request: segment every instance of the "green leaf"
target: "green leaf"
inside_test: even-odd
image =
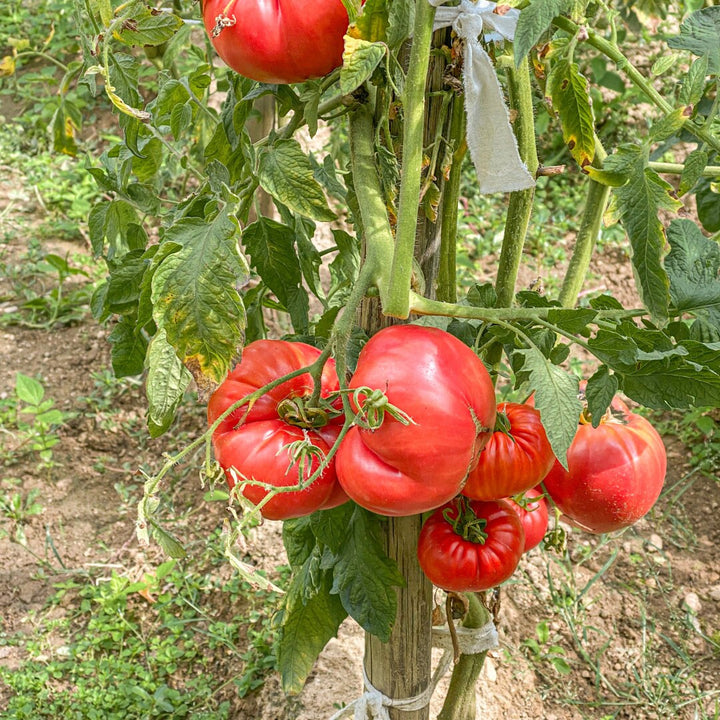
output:
[[[17,396],[21,401],[30,405],[37,406],[42,402],[45,392],[42,385],[38,380],[18,372],[16,376],[15,392]]]
[[[302,269],[295,250],[296,232],[286,225],[263,217],[246,228],[243,234],[243,243],[250,257],[252,266],[258,273],[267,287],[275,294],[279,301],[290,313],[294,328],[299,333],[307,332],[308,325],[308,303],[307,294],[302,285]]]
[[[681,219],[672,221],[668,229],[668,239],[672,248],[665,259],[665,266],[670,282],[670,294],[676,314],[691,313],[703,316],[720,330],[720,244],[705,237],[695,223],[688,219]]]
[[[176,537],[150,519],[150,534],[158,543],[166,554],[173,559],[181,559],[186,557],[186,552],[183,546]]]
[[[111,359],[114,374],[118,377],[122,377],[139,375],[143,372],[147,346],[147,341],[142,334],[136,331],[136,321],[135,316],[122,316],[109,335],[107,340],[112,344]]]
[[[668,47],[687,50],[698,56],[706,56],[708,60],[708,71],[712,74],[720,74],[720,6],[714,6],[701,9],[689,15],[681,25],[679,35],[672,37],[668,39]]]
[[[622,165],[621,170],[628,170],[630,177],[627,184],[615,190],[619,212],[632,246],[632,261],[641,298],[653,317],[660,319],[666,319],[669,296],[669,283],[661,261],[665,244],[664,229],[658,216],[661,209],[676,211],[682,204],[673,197],[674,189],[653,171],[646,167],[647,158],[643,148],[635,146],[623,146],[617,153],[606,160],[606,167],[613,169],[613,165]]]
[[[388,17],[387,40],[388,45],[393,49],[398,48],[404,41],[410,37],[414,23],[415,13],[415,4],[414,0],[394,0],[390,4]]]
[[[184,218],[168,228],[164,240],[179,244],[182,249],[165,258],[155,271],[152,280],[153,317],[158,327],[166,330],[168,340],[200,386],[221,382],[229,370],[242,342],[245,319],[242,299],[235,288],[247,282],[248,269],[237,247],[237,224],[229,217],[227,208],[210,221],[194,218]]]
[[[720,193],[715,192],[710,181],[705,178],[701,178],[696,189],[696,196],[698,217],[704,229],[711,233],[714,233],[720,230]]]
[[[147,352],[146,365],[148,371],[145,386],[148,403],[147,420],[150,437],[157,437],[163,434],[172,424],[177,409],[192,378],[189,372],[178,358],[174,348],[167,342],[165,330],[161,329],[151,341]]]
[[[329,208],[321,187],[314,177],[312,165],[297,141],[288,138],[277,142],[259,155],[259,182],[265,191],[295,212],[318,221],[330,221],[335,219],[335,215]]]
[[[588,164],[584,169],[584,170],[592,180],[609,187],[621,187],[628,182],[628,177],[625,173],[619,172],[613,172],[603,169],[596,168]]]
[[[529,5],[521,10],[516,29],[513,42],[515,66],[519,67],[521,61],[538,42],[542,36],[550,27],[553,19],[562,14],[567,4],[564,0],[533,0]]]
[[[618,390],[618,382],[617,378],[609,373],[609,369],[605,365],[601,365],[598,369],[588,380],[585,392],[586,399],[588,404],[588,409],[592,418],[592,423],[593,427],[598,427],[602,418]]]
[[[682,79],[680,90],[678,97],[679,102],[686,106],[694,106],[698,104],[703,96],[705,89],[706,78],[708,71],[708,57],[700,57],[694,61],[685,75]]]
[[[674,110],[651,125],[649,136],[651,140],[655,142],[661,142],[670,138],[677,134],[681,129],[688,118],[687,108],[681,107]]]
[[[91,209],[88,222],[90,238],[93,253],[97,258],[105,253],[105,247],[107,242],[107,250],[106,254],[109,259],[125,254],[129,249],[126,239],[127,232],[130,225],[139,223],[137,212],[130,204],[122,199],[98,203]]]
[[[144,256],[144,250],[135,250],[126,254],[118,260],[108,260],[108,266],[110,273],[107,283],[107,288],[104,307],[113,313],[126,314],[136,310],[140,294],[143,277],[149,262]]]
[[[577,64],[561,57],[553,66],[547,81],[547,90],[551,98],[553,107],[559,113],[564,139],[572,155],[581,169],[592,163],[595,153],[595,139],[594,120],[587,80],[580,72]]]
[[[366,0],[361,13],[356,20],[356,27],[363,39],[370,42],[382,42],[386,40],[388,24],[388,0]],[[392,5],[396,0],[392,0]]]
[[[582,404],[578,397],[578,380],[557,366],[552,364],[535,348],[517,350],[515,354],[524,358],[522,369],[528,376],[529,390],[535,393],[535,406],[540,413],[542,422],[555,455],[563,466],[567,469],[567,452],[575,436],[582,408]]]
[[[343,64],[340,74],[340,89],[343,94],[350,94],[371,77],[373,73],[385,56],[388,47],[384,43],[378,42],[373,43],[346,35],[344,39],[345,45],[343,55]]]
[[[688,155],[685,161],[678,190],[678,194],[681,196],[693,189],[702,175],[702,173],[708,163],[709,157],[707,152],[702,148],[697,148]]]
[[[597,311],[590,309],[583,308],[573,309],[566,309],[553,309],[548,312],[548,321],[565,331],[575,334],[581,333],[597,316]]]
[[[346,539],[350,530],[354,512],[354,505],[350,501],[335,508],[314,513],[310,517],[310,523],[312,531],[319,542],[328,547],[332,553],[338,553]]]
[[[299,518],[290,519],[284,522],[282,528],[282,537],[288,560],[292,568],[296,569],[301,567],[309,558],[316,544],[311,522],[311,516],[304,516]]]
[[[329,640],[337,635],[340,625],[347,615],[338,596],[330,593],[330,579],[329,573],[324,576],[322,584],[317,593],[303,602],[303,588],[295,578],[291,582],[282,616],[282,621],[277,648],[278,669],[280,673],[283,690],[288,694],[297,694],[301,691],[318,656]]]
[[[379,518],[358,506],[354,506],[353,513],[348,525],[347,536],[337,553],[332,553],[332,560],[324,563],[325,568],[333,567],[333,581],[332,592],[339,594],[343,606],[350,616],[367,632],[377,636],[382,642],[388,642],[395,620],[397,611],[397,597],[393,587],[405,585],[405,581],[394,562],[387,556],[379,541]]]
[[[497,294],[493,283],[488,282],[481,285],[476,283],[468,292],[467,297],[467,301],[469,305],[476,307],[493,308],[497,306]]]
[[[113,12],[111,0],[90,0],[90,7],[94,15],[98,16],[105,27],[109,26],[113,17]]]
[[[126,45],[135,46],[157,46],[167,41],[184,25],[181,18],[171,13],[158,11],[150,8],[141,0],[135,0],[126,7],[120,17],[124,20],[119,30],[114,31],[113,37]]]

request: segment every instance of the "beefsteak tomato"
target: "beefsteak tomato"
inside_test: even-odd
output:
[[[331,411],[326,419],[322,410],[314,414],[308,411],[316,425],[328,420],[324,427],[299,427],[296,412],[291,417],[284,410],[290,402],[309,397],[314,389],[310,373],[303,373],[280,384],[263,395],[251,405],[241,406],[221,421],[213,435],[213,448],[231,489],[240,481],[251,480],[261,484],[244,484],[241,494],[257,505],[267,496],[270,487],[291,487],[308,478],[318,467],[337,437],[342,419]],[[208,406],[208,420],[211,425],[236,402],[282,376],[312,364],[320,354],[319,350],[307,344],[273,340],[258,340],[248,345],[244,350],[242,359],[211,397]],[[280,520],[309,514],[318,509],[332,507],[347,499],[337,483],[333,459],[314,482],[302,490],[285,491],[276,495],[260,508],[262,515],[268,519]],[[325,399],[340,388],[333,361],[329,359],[322,372],[320,397]],[[311,450],[303,463],[297,458],[295,451],[301,443]]]
[[[288,84],[323,76],[342,64],[344,44],[343,38],[348,26],[348,15],[341,0],[204,0],[202,6],[203,21],[212,43],[219,55],[228,66],[243,76],[266,83]]]
[[[392,516],[404,516],[424,512],[438,507],[458,494],[480,451],[491,435],[495,420],[495,399],[493,383],[482,362],[472,350],[455,337],[440,329],[413,325],[399,325],[385,328],[372,337],[362,350],[350,386],[362,396],[368,396],[364,388],[382,391],[390,403],[406,413],[413,422],[407,425],[386,414],[380,427],[373,429],[354,427],[345,436],[336,456],[338,479],[349,496],[360,505],[376,513]]]
[[[521,493],[539,484],[553,465],[555,458],[537,410],[529,405],[504,402],[498,405],[495,431],[480,455],[477,466],[470,474],[462,492],[470,498],[483,501],[503,498]]]
[[[524,532],[520,517],[505,499],[486,502],[468,500],[460,497],[438,509],[428,518],[421,531],[418,543],[418,560],[423,571],[433,584],[447,591],[462,592],[476,592],[493,588],[511,577],[518,565],[524,547]]]
[[[570,523],[593,534],[612,532],[633,524],[650,510],[661,492],[666,472],[666,452],[660,435],[645,418],[630,411],[625,403],[614,401],[610,410],[595,429],[583,416],[567,456],[568,466],[567,471],[557,461],[542,483],[548,494]]]
[[[525,539],[523,553],[527,552],[537,546],[543,539],[547,531],[549,519],[548,506],[543,491],[532,488],[524,492],[519,502],[512,498],[508,498],[508,501],[513,508],[517,512],[523,526]]]

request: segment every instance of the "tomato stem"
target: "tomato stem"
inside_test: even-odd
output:
[[[484,544],[488,536],[484,530],[488,522],[483,518],[478,518],[473,509],[469,500],[463,496],[459,496],[456,500],[453,506],[448,507],[443,510],[443,517],[447,523],[451,525],[455,533],[462,537],[464,540],[478,544]]]

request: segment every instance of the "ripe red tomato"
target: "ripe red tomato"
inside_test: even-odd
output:
[[[596,429],[583,418],[568,452],[568,471],[556,462],[543,482],[547,493],[572,524],[586,531],[597,534],[610,532],[633,524],[650,510],[661,492],[666,472],[666,452],[661,438],[649,422],[642,416],[632,413],[623,402],[613,402],[610,413]]]
[[[349,496],[360,505],[376,513],[393,516],[411,515],[436,508],[457,495],[482,448],[489,438],[495,423],[495,400],[493,384],[483,364],[471,349],[449,333],[438,329],[413,325],[399,325],[385,328],[372,337],[361,352],[350,387],[356,389],[366,387],[383,391],[389,402],[409,415],[415,424],[405,425],[388,415],[380,427],[373,430],[353,427],[344,438],[336,457],[338,479]]]
[[[228,66],[240,74],[260,82],[286,84],[323,76],[342,64],[344,44],[343,38],[348,26],[348,15],[341,0],[204,0],[202,7],[204,25],[218,54]]]
[[[507,499],[520,518],[524,529],[525,539],[523,554],[540,544],[546,533],[549,519],[548,507],[542,491],[532,488],[524,492],[522,502],[518,502],[513,498]]]
[[[494,500],[518,494],[539,484],[552,467],[555,458],[541,421],[539,412],[531,405],[505,402],[497,406],[498,418],[495,431],[480,455],[477,466],[470,474],[462,492],[468,497],[478,500]]]
[[[524,547],[524,532],[519,516],[505,500],[483,502],[457,498],[434,512],[423,526],[418,543],[418,557],[421,568],[433,584],[447,591],[462,592],[475,592],[493,588],[511,577],[518,565]]]
[[[327,426],[317,429],[300,427],[289,423],[280,415],[279,408],[283,401],[310,397],[313,389],[312,379],[307,372],[281,384],[260,397],[250,408],[246,405],[237,409],[221,422],[213,435],[213,445],[216,458],[224,470],[230,488],[243,479],[252,479],[277,488],[297,485],[300,479],[307,479],[320,465],[320,457],[314,454],[302,471],[292,455],[290,444],[305,441],[315,448],[314,452],[326,455],[337,436],[342,417],[331,419]],[[258,340],[244,348],[242,360],[211,397],[208,406],[208,420],[211,425],[234,403],[283,375],[310,365],[320,354],[319,350],[307,344],[272,340]],[[302,490],[284,492],[275,496],[261,508],[261,513],[268,519],[284,519],[306,515],[320,508],[333,507],[343,501],[344,493],[338,487],[333,459],[328,466],[310,486]],[[321,380],[321,397],[326,398],[340,388],[334,363],[331,359],[325,366]],[[268,493],[268,489],[257,485],[245,485],[241,494],[257,505]]]

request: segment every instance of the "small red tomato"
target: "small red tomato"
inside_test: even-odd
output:
[[[507,499],[518,514],[523,525],[525,536],[524,553],[539,545],[546,533],[549,519],[548,507],[543,492],[534,488],[525,491],[519,503],[513,498]]]
[[[470,472],[462,493],[475,500],[489,500],[505,498],[524,492],[540,483],[552,466],[555,458],[537,410],[529,405],[503,402],[497,406],[497,418],[494,433],[481,453],[476,468]]]
[[[650,510],[661,493],[666,471],[666,452],[660,435],[645,418],[630,411],[623,402],[614,401],[609,412],[596,429],[583,417],[567,455],[568,467],[566,471],[557,461],[543,482],[546,492],[571,524],[594,534],[611,532],[633,524]]]
[[[434,511],[422,528],[418,543],[418,557],[421,568],[434,585],[448,591],[461,592],[475,592],[489,589],[500,584],[513,575],[522,554],[524,543],[524,532],[519,516],[506,500],[498,500],[487,502],[473,501],[460,497]]]

